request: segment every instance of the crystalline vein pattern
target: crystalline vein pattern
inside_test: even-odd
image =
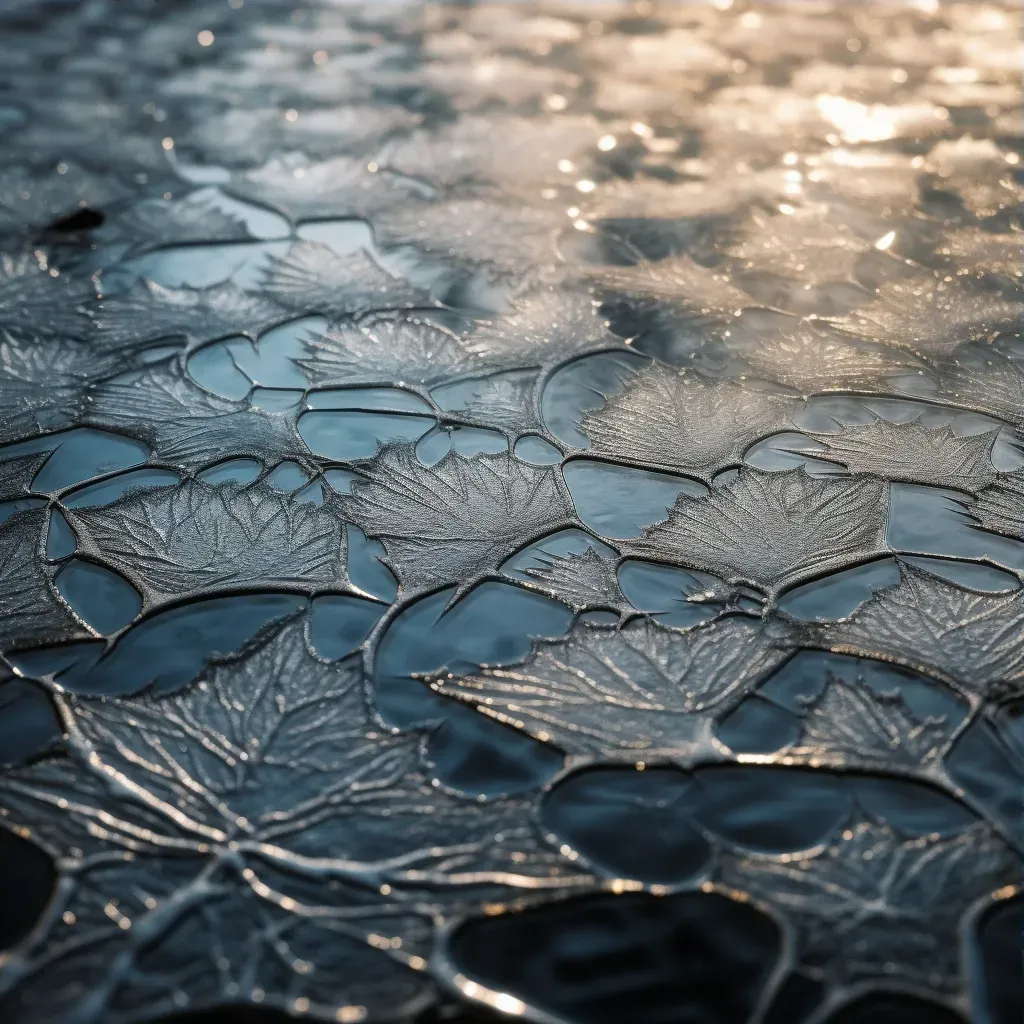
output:
[[[495,1011],[539,1024],[829,1023],[878,1019],[998,1024],[1024,1013],[1002,927],[1020,908],[1024,820],[1024,278],[1020,125],[1021,11],[1012,3],[754,4],[560,0],[426,4],[9,0],[0,5],[0,976],[3,1024],[151,1024],[182,1013],[250,1012],[353,1024],[457,1024]]]

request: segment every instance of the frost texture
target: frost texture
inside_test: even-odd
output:
[[[32,481],[50,455],[49,451],[0,459],[0,501],[15,499],[26,494]]]
[[[550,364],[560,362],[587,351],[600,351],[621,347],[621,340],[611,333],[606,324],[598,315],[595,301],[588,294],[547,288],[524,295],[515,302],[509,312],[480,327],[467,341],[472,351],[488,362],[512,365]]]
[[[31,509],[18,513],[0,524],[0,651],[7,652],[40,644],[80,639],[90,635],[77,621],[67,607],[59,598],[47,577],[40,550],[42,532],[47,513],[42,509]]]
[[[882,591],[847,618],[818,628],[815,638],[837,650],[902,663],[945,680],[964,691],[995,699],[1024,694],[1024,649],[1019,641],[1024,624],[1024,593],[994,594],[974,591],[941,578],[915,566],[902,563],[900,583]]]
[[[981,528],[1019,539],[1024,539],[1024,474],[1018,472],[999,476],[997,481],[982,491],[970,506],[969,513]]]
[[[686,765],[703,757],[715,758],[711,735],[714,719],[728,711],[789,655],[774,645],[757,622],[741,618],[725,618],[684,632],[665,628],[649,620],[636,621],[618,630],[578,623],[564,640],[539,643],[528,660],[510,668],[488,668],[467,677],[441,676],[431,682],[436,691],[457,697],[484,713],[561,749],[568,754],[634,760],[649,757],[671,757]]]
[[[740,262],[744,271],[761,272],[797,280],[802,285],[815,285],[825,282],[857,282],[857,267],[865,253],[871,252],[871,245],[835,224],[823,219],[820,211],[812,206],[788,216],[775,216],[762,220],[741,240],[727,249],[729,255]]]
[[[557,235],[568,223],[564,215],[556,210],[491,199],[467,198],[425,203],[410,202],[383,211],[373,219],[374,236],[378,245],[386,249],[409,246],[424,256],[463,271],[481,270],[522,284],[538,280],[538,268],[555,263]]]
[[[160,248],[198,243],[219,242],[223,243],[251,241],[252,237],[245,223],[238,218],[221,210],[210,201],[188,196],[179,200],[154,200],[138,203],[119,216],[112,226],[114,238],[130,245],[129,254],[134,256]]]
[[[915,420],[907,423],[894,423],[880,418],[869,424],[844,427],[838,434],[807,432],[827,447],[825,451],[813,453],[815,458],[842,464],[853,474],[872,474],[883,478],[958,489],[973,492],[985,487],[996,476],[989,457],[997,431],[965,436],[956,435],[949,426],[930,428]]]
[[[546,185],[559,184],[565,177],[558,164],[567,160],[576,162],[597,151],[596,144],[603,131],[596,119],[588,116],[558,116],[545,119],[488,115],[465,115],[454,124],[437,129],[418,131],[388,147],[381,160],[382,167],[421,179],[439,188],[479,185],[501,186],[506,191],[533,193]]]
[[[737,852],[724,856],[717,876],[723,885],[778,904],[796,932],[797,956],[805,966],[832,984],[831,999],[838,1003],[845,992],[861,984],[898,979],[923,993],[937,992],[959,995],[964,991],[962,918],[986,903],[1001,884],[1013,884],[1020,873],[1015,854],[984,824],[949,838],[932,835],[917,839],[904,839],[890,827],[868,820],[855,821],[824,847],[782,857]]]
[[[43,338],[25,345],[25,339],[0,329],[0,439],[6,442],[33,436],[41,431],[55,430],[70,425],[80,408],[85,387],[80,375],[84,366],[90,369],[109,368],[102,363],[97,367],[88,348],[80,343],[57,338]]]
[[[89,306],[95,302],[96,293],[92,285],[78,277],[61,274],[56,268],[48,268],[45,260],[33,254],[14,255],[0,252],[0,330],[22,332],[32,337],[43,335],[75,337],[88,337],[92,324]]]
[[[630,378],[621,392],[606,397],[603,409],[585,414],[581,427],[593,443],[589,450],[596,455],[619,461],[636,462],[657,468],[681,471],[707,482],[722,469],[739,464],[748,447],[764,437],[787,429],[799,402],[791,397],[747,388],[729,380],[708,378],[687,370],[675,370],[656,363]]]
[[[500,564],[518,549],[538,537],[575,524],[574,510],[556,469],[529,465],[507,454],[467,458],[453,451],[428,470],[417,460],[413,446],[393,446],[384,450],[360,473],[365,479],[356,483],[353,495],[341,498],[344,515],[369,536],[381,540],[387,552],[387,563],[407,591],[434,589],[455,584],[463,591],[485,576],[495,574]]]
[[[711,853],[702,874],[672,884],[717,892],[786,924],[791,932],[754,1018],[786,1016],[771,996],[797,972],[823,982],[822,1003],[796,1024],[826,1024],[842,1003],[881,989],[911,994],[973,1019],[983,985],[961,974],[975,959],[975,908],[1020,891],[993,832],[1018,846],[1024,618],[1022,576],[1024,386],[1019,13],[1006,4],[808,4],[450,3],[198,5],[118,0],[5,0],[0,9],[0,678],[0,762],[0,805],[11,827],[54,859],[61,879],[33,934],[0,955],[0,1021],[126,1024],[250,1001],[322,1021],[410,1024],[450,1018],[455,998],[548,1021],[552,1007],[511,1004],[461,965],[446,927],[596,888],[609,900],[637,883],[579,874],[572,837],[533,833],[558,765],[593,767],[594,823],[636,810],[612,778],[658,787],[680,773],[627,774],[641,760],[750,781],[737,813],[761,815],[764,857],[690,821]],[[779,781],[787,800],[803,785],[856,797],[850,827],[809,850],[778,843],[809,806],[751,797]],[[68,696],[99,672],[124,694],[148,657],[166,665],[167,696],[95,701]],[[653,850],[675,827],[680,801],[658,802],[658,820],[595,839]],[[662,1006],[646,960],[629,979],[630,1018],[689,1012]],[[0,899],[22,905],[22,842],[0,843]],[[389,675],[397,655],[426,670],[451,669],[427,687]],[[436,732],[393,732],[377,714],[441,718]],[[931,537],[928,560],[896,548],[910,532]],[[923,676],[889,693],[885,661]],[[608,950],[595,945],[573,966],[582,977]],[[594,546],[553,555],[564,531]],[[927,817],[934,836],[904,838]],[[961,491],[960,513],[935,491]],[[69,737],[57,739],[51,696]]]
[[[793,754],[804,753],[820,762],[842,766],[872,766],[884,769],[898,766],[911,769],[923,768],[940,762],[950,743],[953,730],[944,716],[916,717],[898,691],[878,692],[859,676],[851,683],[830,673],[820,695],[805,702],[801,727],[801,739]]]
[[[546,555],[541,558],[542,565],[525,569],[536,588],[566,604],[576,612],[592,609],[610,610],[624,616],[636,613],[622,593],[618,582],[617,569],[618,559],[609,557],[589,546],[583,552],[564,555]]]
[[[644,262],[629,268],[603,268],[592,273],[595,289],[605,297],[618,297],[625,300],[638,314],[683,322],[694,320],[711,324],[717,321],[727,324],[743,309],[757,303],[722,271],[705,268],[684,254],[656,262]]]
[[[988,347],[972,349],[966,345],[957,358],[939,361],[936,367],[937,384],[935,398],[945,403],[989,414],[1006,421],[1019,428],[1024,427],[1024,370],[1014,361]]]
[[[495,374],[475,380],[468,380],[459,385],[459,397],[434,391],[433,396],[444,411],[461,420],[484,427],[501,429],[509,434],[517,436],[528,431],[544,433],[536,398],[538,375],[535,371]]]
[[[288,319],[288,313],[271,300],[256,294],[243,291],[230,282],[203,289],[169,288],[148,280],[141,280],[126,292],[103,300],[98,307],[95,343],[103,349],[116,351],[141,342],[181,338],[194,343],[208,342],[231,335],[243,334],[254,338],[264,331]]]
[[[964,342],[989,342],[1004,332],[1019,333],[1021,321],[1021,302],[1005,300],[957,278],[947,282],[936,276],[920,280],[887,283],[880,288],[876,298],[853,313],[833,321],[835,325],[860,338],[894,345],[933,356],[948,356]]]
[[[4,825],[30,828],[62,865],[58,893],[41,926],[5,958],[0,997],[7,1020],[27,1015],[79,1024],[141,1020],[183,1004],[200,1007],[223,1001],[260,1001],[284,1008],[307,1005],[319,1015],[344,1020],[345,1007],[362,1007],[375,1018],[399,1014],[431,1000],[430,982],[422,972],[429,949],[430,919],[475,893],[566,884],[572,877],[535,837],[522,800],[481,804],[431,787],[418,765],[419,736],[391,734],[376,723],[366,703],[359,661],[326,664],[310,654],[301,621],[291,621],[237,655],[214,664],[189,688],[177,696],[97,700],[57,697],[71,756],[13,770],[0,781]]]
[[[109,506],[68,510],[66,517],[78,536],[82,549],[135,583],[149,603],[228,590],[288,588],[342,589],[346,587],[344,526],[335,509],[302,502],[260,483],[244,488],[187,481],[180,486],[133,492]]]
[[[297,360],[312,385],[321,386],[366,383],[431,383],[478,368],[480,363],[468,349],[464,340],[444,327],[421,319],[388,315],[382,315],[355,322],[341,322],[321,337],[315,337],[306,343],[308,355]]]
[[[250,454],[274,463],[302,451],[293,423],[284,415],[251,409],[246,404],[217,397],[192,383],[174,363],[162,363],[139,372],[118,377],[97,386],[90,396],[88,421],[98,426],[120,428],[143,437],[161,457],[191,467],[207,465],[221,460],[225,453],[239,455]]]
[[[302,241],[294,245],[285,256],[273,260],[266,274],[264,287],[267,294],[285,307],[304,313],[314,312],[333,317],[356,316],[373,310],[411,308],[430,305],[430,293],[398,279],[383,270],[362,250],[342,256],[322,244]]]
[[[705,498],[680,495],[665,521],[648,528],[638,540],[625,543],[631,552],[643,557],[669,559],[685,567],[707,570],[736,584],[749,584],[771,595],[794,582],[864,561],[885,550],[887,489],[884,483],[873,480],[813,479],[801,469],[773,474],[745,467],[734,481],[715,488]]]
[[[328,160],[311,163],[306,159],[290,157],[275,157],[260,168],[242,176],[235,176],[226,189],[238,198],[258,203],[279,211],[294,222],[333,218],[353,219],[364,218],[395,205],[408,201],[411,192],[389,176],[369,171],[366,160],[347,156],[341,156]]]
[[[781,328],[764,334],[756,333],[747,338],[740,334],[735,343],[737,354],[749,365],[755,376],[791,387],[805,394],[834,391],[859,391],[874,392],[891,390],[885,379],[891,375],[912,373],[919,370],[920,364],[910,355],[881,345],[866,343],[817,329],[805,322],[797,326]]]

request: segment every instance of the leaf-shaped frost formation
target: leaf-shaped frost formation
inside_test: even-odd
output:
[[[807,395],[818,392],[858,390],[879,392],[888,390],[885,377],[895,374],[916,372],[921,364],[909,354],[880,345],[856,341],[837,333],[818,330],[806,322],[797,326],[773,331],[764,336],[740,334],[735,342],[737,354],[743,358],[756,376],[791,387]]]
[[[453,451],[429,469],[417,460],[414,446],[400,445],[385,448],[360,472],[364,479],[353,484],[353,496],[341,496],[344,517],[369,536],[383,541],[388,562],[405,590],[415,591],[459,584],[460,590],[467,589],[482,577],[495,573],[501,563],[530,540],[564,527],[577,526],[572,505],[556,468],[530,465],[507,453],[467,458]]]
[[[514,372],[500,373],[460,383],[458,397],[444,391],[434,391],[432,395],[440,408],[461,420],[484,427],[501,429],[514,437],[529,431],[544,432],[536,396],[539,373],[535,371]]]
[[[1001,475],[996,482],[982,490],[970,507],[969,513],[981,528],[1016,538],[1024,539],[1024,473],[1018,472]]]
[[[87,416],[88,422],[103,427],[119,428],[149,443],[158,456],[190,468],[205,466],[231,456],[248,455],[271,463],[306,452],[296,432],[292,417],[248,408],[247,404],[217,397],[192,383],[174,363],[163,363],[100,383],[91,393]]]
[[[783,277],[797,279],[801,285],[815,285],[827,282],[856,282],[856,268],[863,255],[872,250],[871,244],[822,217],[820,210],[812,206],[798,210],[795,214],[760,219],[746,234],[744,238],[726,249],[729,256],[741,262],[745,271],[763,272]]]
[[[346,583],[346,535],[336,509],[299,501],[262,483],[243,488],[188,480],[179,486],[134,491],[108,506],[67,510],[66,515],[78,536],[81,548],[134,582],[149,603],[225,590],[289,588],[344,590]]]
[[[926,995],[943,994],[962,996],[965,988],[962,919],[977,906],[985,904],[996,889],[1019,881],[1019,862],[1014,852],[985,825],[980,825],[948,838],[931,835],[916,839],[904,839],[890,827],[866,820],[855,821],[828,845],[803,853],[780,856],[736,851],[723,853],[717,873],[720,883],[777,906],[790,922],[796,937],[796,956],[809,968],[823,971],[833,986],[832,999],[842,1000],[843,991],[863,983],[906,983]]]
[[[800,406],[800,399],[748,388],[726,379],[707,378],[691,370],[671,368],[657,362],[630,377],[621,391],[606,398],[602,409],[585,413],[581,426],[592,442],[591,453],[627,463],[635,461],[657,468],[678,470],[708,482],[722,468],[738,464],[748,448],[759,439],[790,427],[790,415]]]
[[[467,270],[481,269],[509,278],[518,283],[535,281],[557,261],[556,236],[569,223],[561,210],[492,199],[471,198],[425,203],[408,202],[382,211],[373,218],[374,239],[383,250],[409,245],[423,254]]]
[[[923,279],[887,282],[878,289],[874,300],[848,315],[830,320],[834,325],[857,337],[929,355],[944,356],[951,354],[958,345],[969,342],[986,342],[1005,332],[1020,334],[1022,307],[1020,302],[1007,300],[978,288],[958,277],[947,283],[937,276],[929,276]]]
[[[74,640],[92,635],[77,623],[70,611],[58,598],[48,582],[39,552],[47,522],[47,510],[39,508],[19,512],[0,525],[0,651],[9,651],[34,645]]]
[[[729,616],[684,632],[663,627],[644,618],[616,630],[578,622],[562,640],[538,642],[525,662],[509,668],[485,668],[472,675],[435,677],[430,683],[435,690],[474,705],[481,712],[574,755],[635,760],[638,755],[674,758],[684,765],[705,758],[718,759],[712,739],[713,719],[728,711],[789,655],[771,642],[758,621]]]
[[[288,319],[289,314],[274,302],[257,294],[245,292],[229,281],[203,289],[186,288],[172,289],[148,280],[141,280],[124,293],[104,299],[99,305],[95,343],[105,350],[116,351],[146,341],[182,337],[191,342],[202,343],[242,333],[253,338]]]
[[[728,323],[742,309],[756,304],[724,271],[706,268],[694,262],[689,255],[683,254],[655,262],[644,262],[632,267],[608,268],[593,272],[590,276],[598,292],[605,296],[620,296],[641,314],[660,313],[682,320],[702,318]]]
[[[51,451],[45,451],[4,458],[0,457],[0,501],[6,501],[24,496],[28,492],[31,482],[50,456]]]
[[[41,254],[14,255],[0,252],[0,328],[33,338],[43,335],[56,335],[83,338],[89,336],[92,329],[92,321],[88,306],[96,300],[96,293],[88,278],[64,273],[48,267]]]
[[[0,329],[0,442],[4,443],[70,425],[81,403],[86,373],[94,372],[102,366],[83,344],[58,337],[33,339],[29,344],[25,338]]]
[[[467,341],[471,350],[489,363],[512,366],[553,364],[582,353],[623,347],[622,339],[611,333],[606,322],[599,317],[595,301],[588,294],[544,287],[517,299],[509,312],[481,326]]]
[[[382,166],[446,189],[465,184],[499,185],[508,190],[534,194],[546,185],[563,183],[565,178],[559,167],[560,161],[584,159],[588,153],[596,154],[596,144],[602,133],[601,125],[590,116],[562,115],[542,119],[491,113],[487,115],[465,115],[452,124],[440,128],[424,129],[392,144],[380,159]]]
[[[307,220],[342,218],[363,219],[373,217],[380,211],[409,201],[411,191],[389,175],[369,172],[366,159],[343,156],[314,164],[287,157],[274,159],[261,168],[241,177],[236,177],[226,186],[226,190],[241,199],[255,202],[280,212],[296,223]]]
[[[830,673],[820,694],[803,702],[800,743],[787,753],[815,762],[838,766],[891,768],[897,765],[911,769],[923,769],[940,761],[947,750],[954,728],[945,716],[916,717],[898,691],[877,692],[860,675],[851,683]]]
[[[131,244],[130,254],[136,255],[159,248],[200,243],[252,241],[252,237],[245,222],[217,207],[213,202],[192,196],[187,196],[181,199],[148,200],[135,204],[116,218],[111,227],[115,240]]]
[[[939,401],[993,415],[1019,428],[1024,427],[1024,372],[1017,362],[983,345],[973,349],[965,346],[964,351],[953,358],[936,362],[937,387],[933,397]]]
[[[463,901],[580,881],[536,838],[527,801],[478,802],[432,787],[419,769],[419,734],[393,735],[376,724],[366,704],[359,658],[328,665],[309,653],[301,618],[271,630],[239,654],[212,665],[190,688],[172,697],[101,700],[57,696],[71,756],[11,771],[0,782],[1,822],[30,833],[62,866],[57,895],[38,929],[5,956],[0,1002],[6,1020],[63,1020],[72,1024],[128,1024],[172,1012],[176,1006],[261,1001],[290,1011],[299,1005],[323,1019],[362,1019],[354,1006],[375,1019],[400,1019],[431,999],[431,987],[421,972],[431,945],[430,919]]]
[[[886,479],[948,487],[974,492],[986,486],[996,475],[989,456],[998,431],[959,437],[948,425],[936,428],[927,427],[917,420],[899,424],[878,417],[872,423],[842,427],[840,433],[806,432],[827,447],[825,451],[813,453],[815,458],[844,465],[854,474],[872,474]]]
[[[109,174],[98,174],[70,161],[62,162],[63,172],[57,172],[55,159],[52,172],[48,173],[41,168],[16,165],[4,167],[0,172],[0,234],[33,235],[53,222],[74,214],[83,207],[100,208],[125,196],[127,190]]]
[[[713,489],[706,497],[680,495],[665,521],[647,528],[638,540],[625,542],[632,553],[714,573],[735,584],[750,584],[772,595],[796,581],[867,560],[885,549],[888,495],[885,483],[871,479],[816,479],[800,469],[771,473],[744,467],[734,481]]]
[[[938,677],[966,691],[980,694],[994,700],[1024,693],[1024,646],[1020,641],[1024,627],[1024,591],[996,594],[974,591],[904,562],[900,567],[901,582],[881,591],[847,618],[809,630],[808,639],[840,651],[892,661]]]
[[[607,556],[589,546],[583,552],[564,555],[544,554],[541,565],[524,569],[537,589],[568,605],[575,613],[590,609],[601,609],[613,611],[623,617],[636,612],[621,592],[617,574],[617,558]]]
[[[343,256],[326,246],[315,242],[301,241],[291,247],[286,255],[272,260],[266,272],[264,283],[265,292],[283,306],[304,313],[319,313],[330,317],[355,316],[375,310],[412,308],[431,304],[429,292],[391,275],[382,269],[361,249]]]
[[[480,367],[481,361],[469,351],[463,339],[447,328],[418,318],[382,315],[355,322],[343,322],[334,326],[323,336],[306,341],[308,356],[295,360],[314,386],[365,383],[393,383],[402,382],[433,383]]]

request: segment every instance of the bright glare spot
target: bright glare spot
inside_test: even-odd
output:
[[[617,141],[613,135],[608,134],[601,137],[598,141],[597,145],[600,151],[609,151],[615,148]]]
[[[298,120],[299,116],[298,111],[293,108],[291,108],[285,111],[285,119],[290,122],[294,122]]]
[[[200,45],[207,48],[213,44],[215,37],[213,32],[209,30],[204,30],[199,32],[197,38]]]
[[[545,102],[548,108],[554,111],[560,111],[565,109],[568,105],[568,100],[565,96],[558,94],[552,94],[546,97]]]
[[[574,168],[572,161],[565,159],[558,160],[557,166],[558,170],[563,173],[571,173]]]
[[[526,1007],[522,1001],[511,995],[506,993],[500,993],[495,995],[493,1003],[495,1009],[507,1013],[517,1015],[522,1015],[525,1011]]]
[[[890,248],[896,237],[896,231],[892,230],[878,239],[874,244],[877,250],[884,251]]]
[[[583,193],[592,193],[596,188],[596,184],[592,180],[586,179],[580,179],[575,186],[577,190]]]
[[[781,203],[778,208],[781,213],[785,215],[793,215],[796,211],[795,207],[787,203]]]
[[[631,131],[639,137],[646,138],[653,136],[654,130],[646,124],[642,122],[634,122],[631,126]]]
[[[335,1015],[336,1020],[342,1024],[356,1024],[366,1019],[367,1013],[365,1007],[359,1006],[346,1006],[339,1008]]]
[[[162,147],[165,151],[171,151],[174,147],[174,143],[173,139],[169,137],[164,137],[161,143]]]

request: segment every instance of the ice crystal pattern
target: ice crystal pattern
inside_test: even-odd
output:
[[[640,860],[669,838],[703,851],[668,897],[738,906],[780,933],[778,962],[763,964],[755,1020],[822,1024],[880,993],[919,1004],[919,1019],[981,1020],[1015,980],[990,977],[986,910],[1020,895],[1024,592],[1024,404],[1020,11],[1012,5],[642,3],[177,4],[7,0],[0,18],[0,744],[0,896],[13,913],[0,950],[0,1018],[11,1024],[146,1024],[183,1011],[249,1004],[323,1021],[417,1024],[450,1019],[467,1000],[542,1024],[560,1018],[538,990],[500,992],[458,959],[460,930],[542,907],[543,913],[652,887]],[[654,1019],[662,988],[631,975],[597,941],[593,960],[543,966],[547,985],[585,970],[630,993],[632,1018]],[[717,793],[713,827],[660,788],[675,777]],[[53,892],[22,885],[25,863],[52,864]],[[826,791],[830,821],[811,838],[802,827],[823,817],[799,793]]]

